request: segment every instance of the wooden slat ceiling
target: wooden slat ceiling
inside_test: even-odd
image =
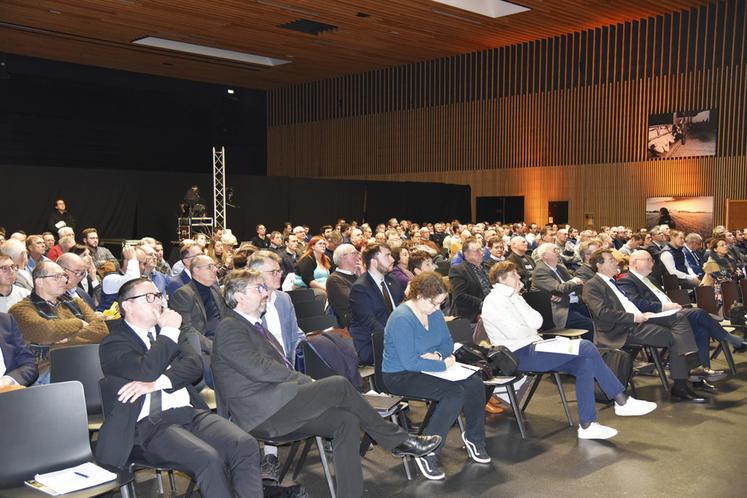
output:
[[[503,18],[492,19],[427,0],[71,0],[54,1],[0,0],[0,51],[55,60],[214,83],[261,89],[273,88],[522,42],[655,15],[709,3],[704,0],[523,0],[517,2],[533,10]],[[146,36],[154,36],[190,43],[290,60],[291,64],[270,68],[137,46],[130,42]],[[318,35],[302,34],[277,27],[299,19],[306,19],[336,25],[338,29]]]

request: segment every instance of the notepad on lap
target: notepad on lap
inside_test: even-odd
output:
[[[456,362],[453,366],[444,371],[435,372],[431,371],[423,371],[422,373],[447,380],[454,381],[458,381],[463,380],[469,377],[479,370],[479,368],[474,366]]]
[[[565,337],[558,336],[550,339],[548,339],[535,343],[535,351],[549,353],[565,354],[574,355],[578,355],[581,342],[581,340],[572,340]]]
[[[62,470],[43,474],[37,474],[34,481],[26,481],[26,484],[49,494],[56,495],[64,494],[99,485],[116,479],[117,475],[102,468],[91,462],[88,462],[77,466]]]

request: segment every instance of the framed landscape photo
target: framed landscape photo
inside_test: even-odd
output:
[[[668,215],[671,220],[670,227],[688,233],[695,232],[705,237],[711,234],[713,227],[713,214],[714,196],[694,196],[692,197],[654,197],[646,199],[646,227],[649,229],[656,225],[662,224],[663,215]]]
[[[717,110],[698,110],[690,111],[649,115],[647,148],[649,158],[664,158],[710,156],[716,156],[716,146],[718,115]]]

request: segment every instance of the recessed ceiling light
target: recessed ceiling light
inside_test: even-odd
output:
[[[133,41],[132,43],[138,45],[194,54],[252,64],[272,67],[289,63],[291,61],[235,51],[227,50],[206,46],[176,41],[155,37],[144,37]]]
[[[235,94],[235,91],[234,90],[229,88],[228,90],[227,88],[227,94],[231,95]]]
[[[432,0],[436,2],[489,17],[494,18],[502,17],[530,10],[529,8],[513,3],[501,0]]]

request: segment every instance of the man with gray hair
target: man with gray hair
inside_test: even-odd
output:
[[[703,266],[704,260],[702,252],[702,236],[697,233],[689,233],[685,238],[685,245],[683,249],[687,263],[694,271],[699,278],[703,278],[704,274]]]
[[[515,264],[517,268],[517,271],[524,285],[524,289],[529,289],[531,286],[531,275],[535,267],[535,263],[533,259],[527,255],[529,244],[525,238],[521,236],[513,236],[510,243],[511,252],[507,258],[507,260]]]
[[[539,256],[540,260],[532,273],[532,291],[539,290],[549,292],[554,323],[557,328],[569,328],[582,329],[587,331],[584,338],[588,340],[593,340],[593,324],[588,311],[580,300],[583,281],[580,277],[572,277],[566,268],[560,262],[560,248],[551,243],[543,243],[535,251]]]
[[[326,282],[326,288],[329,304],[336,316],[340,325],[345,328],[349,327],[352,316],[352,312],[350,304],[350,293],[353,285],[361,273],[361,255],[352,244],[341,244],[335,250],[333,254],[333,261],[336,267],[335,271],[330,275]]]
[[[289,434],[332,438],[333,457],[336,476],[336,496],[348,498],[360,497],[363,493],[363,478],[359,454],[360,434],[361,428],[383,447],[398,456],[408,455],[421,456],[433,451],[441,442],[441,436],[411,436],[401,428],[384,420],[343,376],[334,376],[315,381],[293,369],[277,340],[262,324],[261,318],[267,307],[268,291],[261,273],[250,269],[231,271],[225,283],[224,294],[229,311],[216,330],[212,362],[217,389],[233,422],[252,435],[264,439],[280,438]]]
[[[33,290],[33,283],[30,272],[26,269],[28,261],[28,254],[24,243],[14,239],[8,239],[0,247],[0,253],[10,258],[17,268],[15,285],[30,291]]]
[[[75,244],[74,237],[74,230],[70,227],[66,226],[58,229],[58,243],[49,250],[47,256],[50,260],[55,261],[62,254],[67,251],[63,250],[61,246],[62,242],[64,238],[72,238],[73,240],[72,246],[76,245]]]

